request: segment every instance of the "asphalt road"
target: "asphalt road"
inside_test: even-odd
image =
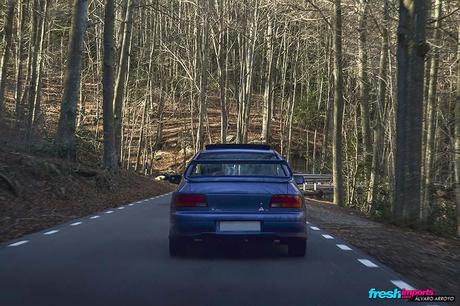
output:
[[[210,305],[214,306],[239,305],[257,306],[320,305],[380,305],[407,304],[402,300],[377,300],[368,298],[368,293],[371,288],[378,290],[392,290],[400,286],[406,287],[411,283],[372,258],[310,224],[307,256],[303,258],[288,258],[286,248],[282,246],[222,245],[208,247],[200,243],[188,250],[188,256],[180,258],[170,258],[168,251],[168,207],[170,194],[127,205],[120,209],[113,209],[80,219],[0,245],[0,306],[55,305],[63,306],[78,305],[132,305],[136,306],[191,305]]]

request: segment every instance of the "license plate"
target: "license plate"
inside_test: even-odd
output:
[[[261,223],[258,221],[222,221],[217,225],[220,232],[244,231],[249,231],[260,232],[261,230]]]

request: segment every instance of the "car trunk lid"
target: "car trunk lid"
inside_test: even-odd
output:
[[[288,183],[285,181],[279,180],[281,181],[263,182],[229,182],[196,182],[190,185],[190,189],[188,192],[204,194],[207,198],[209,209],[216,211],[256,211],[261,212],[269,209],[270,201],[272,195],[281,194],[286,194],[288,189]]]

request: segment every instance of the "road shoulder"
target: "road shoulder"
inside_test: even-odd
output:
[[[388,224],[372,221],[349,209],[338,207],[327,202],[308,199],[307,204],[308,216],[312,223],[355,246],[407,278],[413,280],[416,285],[421,288],[434,288],[440,294],[456,294],[460,292],[460,284],[457,279],[460,274],[460,239],[450,239],[408,229],[404,229]]]

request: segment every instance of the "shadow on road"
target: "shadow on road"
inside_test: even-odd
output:
[[[236,259],[234,260],[243,259],[255,259],[259,260],[263,259],[284,258],[290,258],[287,253],[287,246],[267,243],[260,243],[230,242],[193,242],[187,246],[186,255],[179,257],[185,259],[229,259]]]

